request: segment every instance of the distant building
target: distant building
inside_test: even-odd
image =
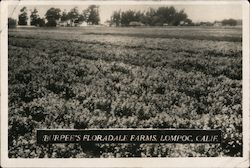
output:
[[[65,27],[79,27],[77,26],[81,27],[88,26],[87,22],[83,21],[79,22],[78,20],[72,21],[74,20],[67,20],[65,21],[60,21],[58,22],[58,26]]]
[[[67,21],[60,21],[58,22],[58,26],[60,26],[65,27],[70,26],[70,20],[65,20]]]
[[[102,24],[105,26],[110,26],[108,27],[112,26],[112,22],[109,20],[106,21]]]
[[[184,25],[185,23],[185,21],[180,21],[179,25]]]
[[[198,25],[201,26],[213,26],[214,24],[210,22],[199,22]]]
[[[222,26],[222,22],[219,21],[215,21],[213,25],[213,26],[218,27]]]
[[[133,21],[129,23],[129,26],[135,27],[138,26],[146,26],[144,24],[140,22]]]
[[[180,21],[179,25],[181,26],[185,26],[189,25],[189,23],[185,21]]]
[[[78,22],[80,23],[76,24],[76,26],[83,27],[88,26],[87,22]]]

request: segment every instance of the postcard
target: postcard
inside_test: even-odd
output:
[[[249,83],[249,3],[245,1],[188,1],[1,1],[1,167],[8,167],[249,167]]]

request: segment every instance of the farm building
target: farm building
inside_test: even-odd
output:
[[[215,21],[213,25],[213,26],[218,27],[222,26],[222,22],[216,21]]]
[[[58,24],[58,25],[63,27],[70,26],[70,20],[66,20],[68,21],[60,21]]]
[[[71,20],[67,20],[65,21],[60,21],[58,24],[58,26],[67,27],[77,27],[77,26],[81,27],[88,26],[87,22],[82,21],[84,22],[78,22],[77,20],[73,21]]]
[[[76,25],[81,27],[88,26],[87,22],[80,22]]]

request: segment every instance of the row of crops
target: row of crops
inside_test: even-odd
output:
[[[22,157],[28,158],[41,157],[179,157],[183,156],[188,157],[242,156],[242,63],[241,42],[199,40],[123,37],[118,42],[109,37],[102,38],[73,40],[68,38],[60,39],[51,37],[49,41],[41,35],[30,35],[25,37],[15,32],[9,32],[9,112],[9,158]],[[36,143],[36,129],[49,129],[125,128],[172,128],[203,129],[221,129],[223,133],[223,142],[219,144],[84,144],[60,144],[40,145]]]

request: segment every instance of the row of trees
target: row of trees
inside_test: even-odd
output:
[[[227,26],[225,25],[232,26],[236,26],[238,24],[237,21],[238,20],[232,19],[225,19],[223,20],[222,21],[222,25]],[[240,24],[242,24],[242,23],[238,23]]]
[[[91,25],[98,25],[100,21],[99,10],[99,6],[94,5],[90,5],[88,8],[80,12],[77,7],[75,7],[68,12],[65,10],[63,11],[61,15],[60,16],[60,11],[54,12],[54,14],[52,14],[52,16],[57,16],[57,18],[51,18],[53,19],[48,18],[48,11],[45,16],[47,20],[52,23],[55,24],[55,20],[61,19],[62,22],[69,21],[72,27],[72,23],[86,22]],[[51,15],[51,10],[50,12],[49,10],[49,14]],[[53,10],[52,12],[53,13]]]
[[[45,20],[44,18],[40,18],[39,14],[38,16],[38,11],[37,9],[33,9],[35,10],[31,11],[31,15],[29,16],[30,18],[30,25],[40,26],[42,26],[40,27],[45,26]],[[20,10],[20,14],[18,16],[18,25],[27,25],[28,23],[28,11],[26,7],[24,7]]]
[[[238,26],[242,25],[242,20],[228,19],[224,19],[221,21],[208,22],[210,21],[203,22],[205,21],[195,23],[194,26],[235,26],[240,25]]]
[[[182,24],[188,24],[188,25],[192,24],[192,22],[188,17],[184,10],[177,11],[173,6],[169,7],[160,7],[157,9],[150,8],[148,11],[141,12],[143,11],[136,11],[130,10],[121,12],[121,11],[114,11],[111,17],[110,24],[118,26],[128,26],[132,24],[139,23],[150,26],[156,26],[171,25],[176,26]]]
[[[233,19],[225,19],[220,22],[206,22],[194,23],[189,19],[187,14],[182,10],[178,11],[172,6],[168,7],[160,7],[157,9],[150,8],[149,10],[145,11],[135,11],[131,10],[123,11],[114,11],[109,21],[106,22],[110,25],[121,26],[139,26],[143,25],[150,26],[161,26],[168,25],[172,26],[183,25],[189,25],[198,26],[203,25],[210,26],[214,25],[229,26],[234,26],[238,25],[238,21]],[[53,8],[48,9],[44,16],[45,17],[40,17],[37,9],[33,9],[28,15],[28,10],[25,6],[20,10],[20,14],[18,16],[18,23],[13,19],[9,18],[9,27],[15,27],[16,24],[21,25],[28,25],[28,24],[41,27],[46,26],[50,26],[54,27],[60,22],[67,23],[65,24],[69,26],[73,26],[78,23],[85,22],[90,25],[98,25],[100,21],[99,10],[99,6],[94,5],[90,5],[86,10],[81,11],[76,7],[72,8],[68,13],[66,10],[62,11],[58,8]]]
[[[90,5],[89,7],[81,12],[80,13],[77,7],[71,9],[68,13],[65,9],[62,13],[60,8],[49,8],[45,14],[45,18],[41,18],[38,13],[38,9],[34,9],[29,16],[28,15],[28,11],[26,7],[24,7],[20,10],[20,14],[18,16],[18,25],[27,25],[28,23],[28,17],[29,17],[30,17],[30,25],[39,26],[56,26],[59,20],[60,21],[64,22],[65,21],[70,21],[71,24],[77,22],[86,22],[89,24],[95,25],[99,24],[100,20],[99,11],[99,7],[95,5]],[[45,19],[47,20],[46,25],[45,23]]]

